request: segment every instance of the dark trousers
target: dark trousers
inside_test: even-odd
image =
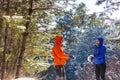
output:
[[[66,80],[66,79],[65,66],[61,65],[57,65],[59,66],[55,66],[56,77],[57,75],[60,79],[56,79],[58,80]],[[62,78],[63,79],[61,79],[61,78]]]
[[[101,80],[105,80],[105,76],[106,68],[106,64],[96,64],[95,68],[96,67],[95,71],[96,73],[96,80],[100,80],[101,77]]]

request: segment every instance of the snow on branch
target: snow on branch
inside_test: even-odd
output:
[[[109,40],[120,40],[120,34],[119,36],[114,38],[110,37],[112,38],[107,37],[106,39]]]

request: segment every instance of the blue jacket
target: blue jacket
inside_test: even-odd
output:
[[[106,52],[106,48],[107,47],[103,46],[103,40],[104,42],[103,38],[97,38],[99,41],[99,45],[97,46],[95,46],[94,53],[95,60],[95,64],[105,64],[106,62],[106,56],[105,58]]]

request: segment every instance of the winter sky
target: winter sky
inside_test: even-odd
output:
[[[105,10],[104,9],[103,7],[105,7],[106,3],[102,3],[104,4],[97,6],[99,5],[95,5],[95,4],[97,0],[78,0],[75,2],[80,3],[82,2],[86,4],[87,9],[89,9],[89,13],[97,12],[101,12]],[[111,16],[109,13],[109,15],[111,18],[120,19],[120,10],[114,12],[113,11]],[[116,1],[120,1],[120,0],[114,0]],[[120,7],[119,6],[119,8],[120,8]]]

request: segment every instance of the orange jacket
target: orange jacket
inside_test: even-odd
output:
[[[54,38],[54,42],[55,42],[53,49],[52,47],[52,54],[54,58],[54,66],[61,65],[65,65],[66,64],[66,60],[70,58],[69,55],[65,54],[63,49],[62,48],[62,43],[63,37],[61,36],[57,36]]]

